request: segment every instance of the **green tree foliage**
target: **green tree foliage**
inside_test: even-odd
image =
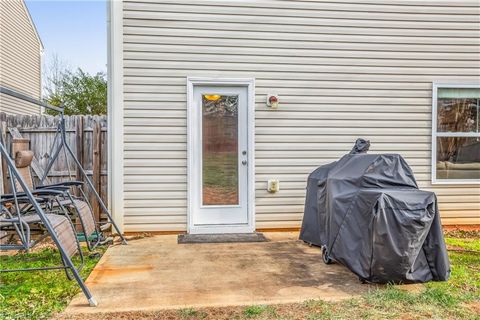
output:
[[[105,73],[98,73],[93,76],[79,68],[74,72],[65,70],[55,79],[51,80],[51,85],[45,89],[46,93],[45,101],[54,106],[61,106],[65,107],[65,115],[102,115],[107,113],[107,82]],[[48,114],[55,114],[55,111],[48,110]]]

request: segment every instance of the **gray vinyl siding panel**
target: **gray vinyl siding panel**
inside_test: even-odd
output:
[[[352,2],[340,0],[324,1],[143,1],[124,1],[124,149],[125,231],[184,231],[187,223],[186,76],[217,77],[255,77],[256,81],[255,131],[256,173],[256,228],[284,228],[299,227],[301,223],[307,175],[316,167],[334,160],[349,151],[356,137],[371,139],[372,152],[394,152],[402,154],[414,170],[420,187],[437,193],[444,224],[480,224],[480,185],[431,185],[431,110],[432,82],[453,83],[480,83],[480,8],[477,1],[454,1],[414,2],[365,0]],[[280,95],[279,110],[268,110],[264,103],[266,94],[274,91]],[[272,195],[266,191],[266,180],[280,178],[281,192]]]
[[[39,99],[41,95],[41,44],[38,39],[33,25],[32,25],[23,3],[19,0],[13,1],[0,1],[0,29],[2,30],[0,36],[0,85],[11,88],[34,98]],[[0,111],[15,114],[40,114],[40,107],[2,94],[0,97]]]

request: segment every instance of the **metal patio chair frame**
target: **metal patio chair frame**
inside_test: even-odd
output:
[[[69,279],[75,279],[86,297],[90,306],[98,306],[96,301],[80,276],[79,272],[83,265],[84,258],[77,238],[73,237],[76,242],[78,251],[82,262],[78,269],[72,261],[71,257],[67,252],[62,242],[57,235],[56,231],[46,213],[40,204],[41,199],[36,198],[23,179],[9,155],[7,150],[0,140],[0,154],[5,160],[10,176],[12,187],[13,195],[10,199],[2,201],[0,209],[3,214],[7,214],[7,218],[2,219],[4,223],[11,223],[19,234],[22,244],[17,247],[6,247],[3,249],[14,249],[12,250],[25,249],[28,251],[36,242],[32,243],[29,237],[30,230],[26,221],[22,221],[21,213],[23,209],[20,207],[20,203],[32,206],[38,216],[38,221],[42,224],[60,252],[63,266],[35,268],[0,270],[0,272],[7,272],[26,271],[41,270],[64,269]],[[11,212],[5,206],[5,201],[11,201],[15,207],[15,211],[16,217],[12,214],[8,215],[7,212]],[[20,196],[16,191],[16,187],[15,182],[16,180],[23,190]],[[44,190],[43,194],[59,192],[54,190]],[[69,219],[72,232],[76,232],[67,215],[64,219]],[[23,230],[21,232],[18,227]]]
[[[24,251],[27,253],[40,242],[49,236],[49,233],[44,233],[34,240],[31,239],[31,231],[30,224],[39,224],[42,222],[35,219],[35,222],[28,221],[21,215],[32,216],[32,213],[38,214],[31,210],[26,211],[21,208],[20,204],[30,205],[29,197],[18,197],[7,198],[0,200],[0,223],[3,230],[8,230],[6,227],[10,225],[15,232],[21,244],[0,244],[0,250],[13,250]],[[62,266],[35,267],[29,268],[5,269],[0,269],[0,272],[40,271],[47,270],[56,270],[61,269],[65,270],[66,275],[69,280],[73,280],[73,278],[68,271],[68,267],[62,257]],[[76,239],[76,248],[80,258],[80,265],[76,269],[80,272],[83,268],[85,260],[79,241]],[[14,214],[4,205],[7,203],[14,203],[15,210]],[[74,227],[72,222],[67,215],[65,217],[68,221],[74,231]],[[42,202],[43,198],[35,198],[38,203]]]
[[[85,193],[81,188],[82,182],[67,182],[36,187],[35,187],[33,177],[31,173],[31,164],[27,164],[27,172],[19,171],[25,181],[28,179],[27,185],[31,186],[31,191],[36,192],[52,190],[60,191],[61,193],[47,196],[50,201],[47,202],[51,211],[57,208],[62,215],[71,213],[74,217],[78,217],[79,223],[75,223],[75,225],[80,225],[83,231],[84,237],[87,247],[90,251],[94,250],[99,244],[103,243],[103,239],[99,227],[99,223],[96,222],[94,217],[92,208],[89,203],[80,198],[78,199],[71,194],[70,187],[77,187],[82,195],[86,197]],[[78,200],[85,202],[86,208],[88,212],[82,212],[79,207],[79,203],[74,200]],[[18,152],[32,152],[29,150],[21,150]],[[86,232],[93,226],[94,230],[91,232]],[[90,241],[90,237],[94,236],[94,240]],[[90,224],[85,220],[90,219]],[[12,195],[6,195],[7,197]],[[6,196],[2,196],[3,199]]]

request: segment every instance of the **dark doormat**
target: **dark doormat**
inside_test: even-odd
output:
[[[220,243],[253,242],[266,242],[269,240],[261,233],[236,233],[232,234],[184,234],[178,235],[178,244],[197,243]]]

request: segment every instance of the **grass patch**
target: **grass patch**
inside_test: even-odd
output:
[[[62,311],[68,303],[80,290],[76,281],[69,281],[66,276],[64,270],[49,270],[47,271],[11,272],[0,274],[0,319],[48,319],[52,313]],[[50,248],[46,248],[29,254],[19,253],[9,256],[0,256],[0,264],[2,269],[10,269],[55,266],[60,264],[60,254],[56,249]],[[85,264],[80,275],[85,279],[99,260],[101,256],[106,249],[100,247],[94,252],[99,253],[92,258],[88,257],[93,253],[84,250]],[[76,256],[72,259],[77,266],[80,262],[80,258]]]
[[[255,318],[261,316],[267,317],[268,318],[272,317],[274,318],[277,316],[275,308],[273,306],[263,305],[251,305],[253,306],[249,306],[244,309],[243,314],[246,318]]]
[[[184,309],[180,309],[178,312],[181,318],[184,319],[202,319],[207,316],[206,315],[206,314],[202,312],[200,312],[192,308],[188,308]]]
[[[480,255],[480,241],[477,240],[479,239],[471,238],[456,238],[446,237],[445,240],[447,245],[448,245],[455,248],[457,247],[461,249],[472,251],[477,251]]]

